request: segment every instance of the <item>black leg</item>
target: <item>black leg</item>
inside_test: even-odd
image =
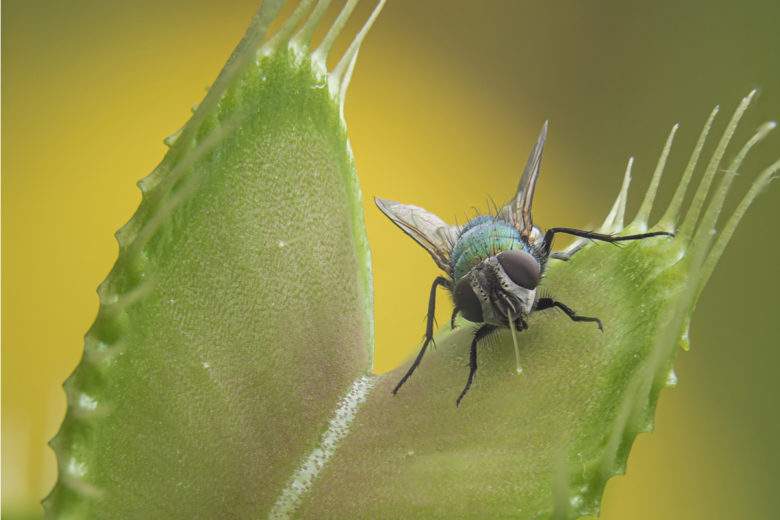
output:
[[[570,228],[559,227],[548,229],[544,236],[542,244],[543,250],[549,254],[555,234],[562,233],[584,238],[612,243],[625,241],[638,240],[658,236],[674,236],[673,233],[661,231],[633,235],[617,236]]]
[[[575,311],[566,305],[551,298],[541,298],[534,304],[534,310],[543,310],[556,307],[562,310],[572,320],[576,322],[595,322],[600,330],[603,332],[603,326],[601,320],[597,318],[581,316],[577,315]]]
[[[479,341],[494,331],[497,327],[493,325],[483,324],[475,333],[470,349],[470,371],[467,382],[465,386],[456,401],[456,406],[458,406],[472,384],[474,376],[477,370],[477,345]]]
[[[450,324],[451,322],[451,329],[457,328],[456,327],[456,318],[458,314],[460,311],[456,306],[453,310],[451,317]]]
[[[451,282],[444,277],[438,276],[434,281],[430,289],[425,337],[422,347],[414,361],[408,370],[395,387],[392,392],[395,395],[403,384],[406,382],[419,365],[426,351],[428,345],[433,339],[433,330],[435,315],[435,310],[436,290],[439,285],[449,289],[451,288]]]

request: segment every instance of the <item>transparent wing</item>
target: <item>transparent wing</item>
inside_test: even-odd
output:
[[[502,210],[501,215],[512,223],[524,239],[528,240],[534,237],[534,229],[531,211],[536,184],[539,175],[543,150],[547,135],[549,122],[545,121],[535,145],[532,150],[519,183],[515,198]]]
[[[448,274],[450,270],[450,257],[452,249],[457,238],[458,230],[457,226],[451,226],[434,214],[420,207],[400,203],[386,199],[375,197],[375,203],[384,214],[403,231],[429,252],[438,266]]]

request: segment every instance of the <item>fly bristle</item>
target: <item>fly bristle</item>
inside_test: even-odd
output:
[[[458,237],[462,234],[463,227],[464,226],[459,223],[457,215],[455,217],[455,222],[454,226],[456,230],[456,232],[455,236]],[[454,247],[454,241],[450,246]]]
[[[488,210],[490,213],[492,205],[492,208],[493,218],[498,218],[500,213],[500,211],[495,201],[492,196],[488,196],[487,198],[488,202]]]

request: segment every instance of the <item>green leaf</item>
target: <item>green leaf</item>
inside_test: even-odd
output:
[[[229,510],[234,517],[256,517],[269,508],[302,455],[315,446],[342,391],[370,368],[373,344],[370,266],[359,188],[342,114],[344,98],[360,43],[378,13],[381,3],[332,71],[325,69],[330,47],[355,5],[348,4],[319,48],[309,50],[312,32],[321,20],[328,2],[303,1],[271,39],[263,38],[283,2],[265,1],[252,25],[190,121],[165,142],[172,147],[155,171],[139,183],[144,198],[134,217],[116,234],[121,250],[113,270],[98,290],[101,306],[96,321],[86,335],[83,360],[65,384],[69,411],[52,445],[59,461],[58,483],[43,504],[50,518],[220,518]]]
[[[728,126],[681,221],[680,210],[717,108],[708,120],[671,204],[654,229],[675,230],[677,237],[645,240],[620,247],[575,243],[571,262],[551,264],[542,286],[582,314],[601,317],[605,333],[590,324],[574,323],[555,311],[534,314],[521,338],[522,377],[515,373],[513,348],[506,330],[480,347],[478,379],[459,409],[454,402],[467,377],[467,353],[474,326],[462,321],[455,331],[442,330],[419,370],[395,398],[389,393],[406,367],[380,376],[370,375],[372,336],[370,267],[357,182],[343,118],[344,98],[360,44],[384,3],[380,3],[331,72],[325,65],[331,46],[358,2],[348,0],[317,49],[310,49],[310,40],[327,9],[330,0],[303,0],[271,38],[265,36],[283,1],[267,0],[211,90],[185,127],[165,141],[172,147],[158,168],[140,184],[144,199],[134,218],[117,234],[121,255],[99,292],[101,311],[86,337],[83,361],[65,384],[69,412],[52,444],[59,462],[59,481],[44,503],[48,516],[60,518],[354,518],[457,517],[570,518],[597,513],[606,479],[621,472],[636,434],[650,429],[660,389],[674,384],[673,364],[679,344],[687,348],[687,324],[703,287],[748,206],[780,169],[780,160],[762,172],[718,234],[712,234],[730,185],[749,150],[775,126],[767,123],[736,155],[707,199],[734,131],[753,94],[744,99]],[[616,234],[645,230],[677,126],[666,143],[648,191],[632,224],[623,227],[631,162],[620,193],[601,230]]]
[[[374,378],[372,391],[353,422],[352,429],[303,498],[298,513],[305,518],[572,518],[597,514],[607,479],[624,471],[628,453],[637,434],[652,430],[654,411],[661,389],[676,383],[673,367],[678,345],[687,348],[687,326],[699,295],[747,207],[780,169],[780,160],[762,172],[719,233],[713,233],[727,192],[747,153],[776,125],[762,125],[724,171],[720,163],[738,122],[753,96],[752,92],[738,107],[712,157],[681,224],[676,223],[686,191],[717,110],[712,111],[669,207],[654,230],[676,230],[676,238],[661,237],[626,243],[620,247],[576,242],[569,251],[581,250],[568,262],[552,261],[541,287],[583,315],[600,317],[606,327],[603,335],[593,323],[574,323],[557,310],[532,314],[528,330],[521,333],[523,375],[516,375],[513,345],[507,330],[480,346],[476,382],[458,409],[454,403],[467,378],[469,347],[475,328],[463,321],[451,332],[448,325],[437,337],[438,348],[426,355],[419,369],[395,397],[390,392],[408,366]],[[648,191],[633,222],[624,228],[623,224],[632,160],[628,166],[620,194],[600,230],[607,233],[630,234],[644,231],[678,125],[674,126],[663,150]],[[703,214],[704,203],[717,172],[724,172]]]

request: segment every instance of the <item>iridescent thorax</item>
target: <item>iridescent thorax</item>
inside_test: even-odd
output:
[[[453,248],[451,256],[451,271],[453,279],[456,283],[474,267],[489,257],[498,255],[501,251],[520,250],[533,254],[532,248],[522,240],[519,231],[503,220],[490,216],[478,216],[471,220],[461,229]]]

